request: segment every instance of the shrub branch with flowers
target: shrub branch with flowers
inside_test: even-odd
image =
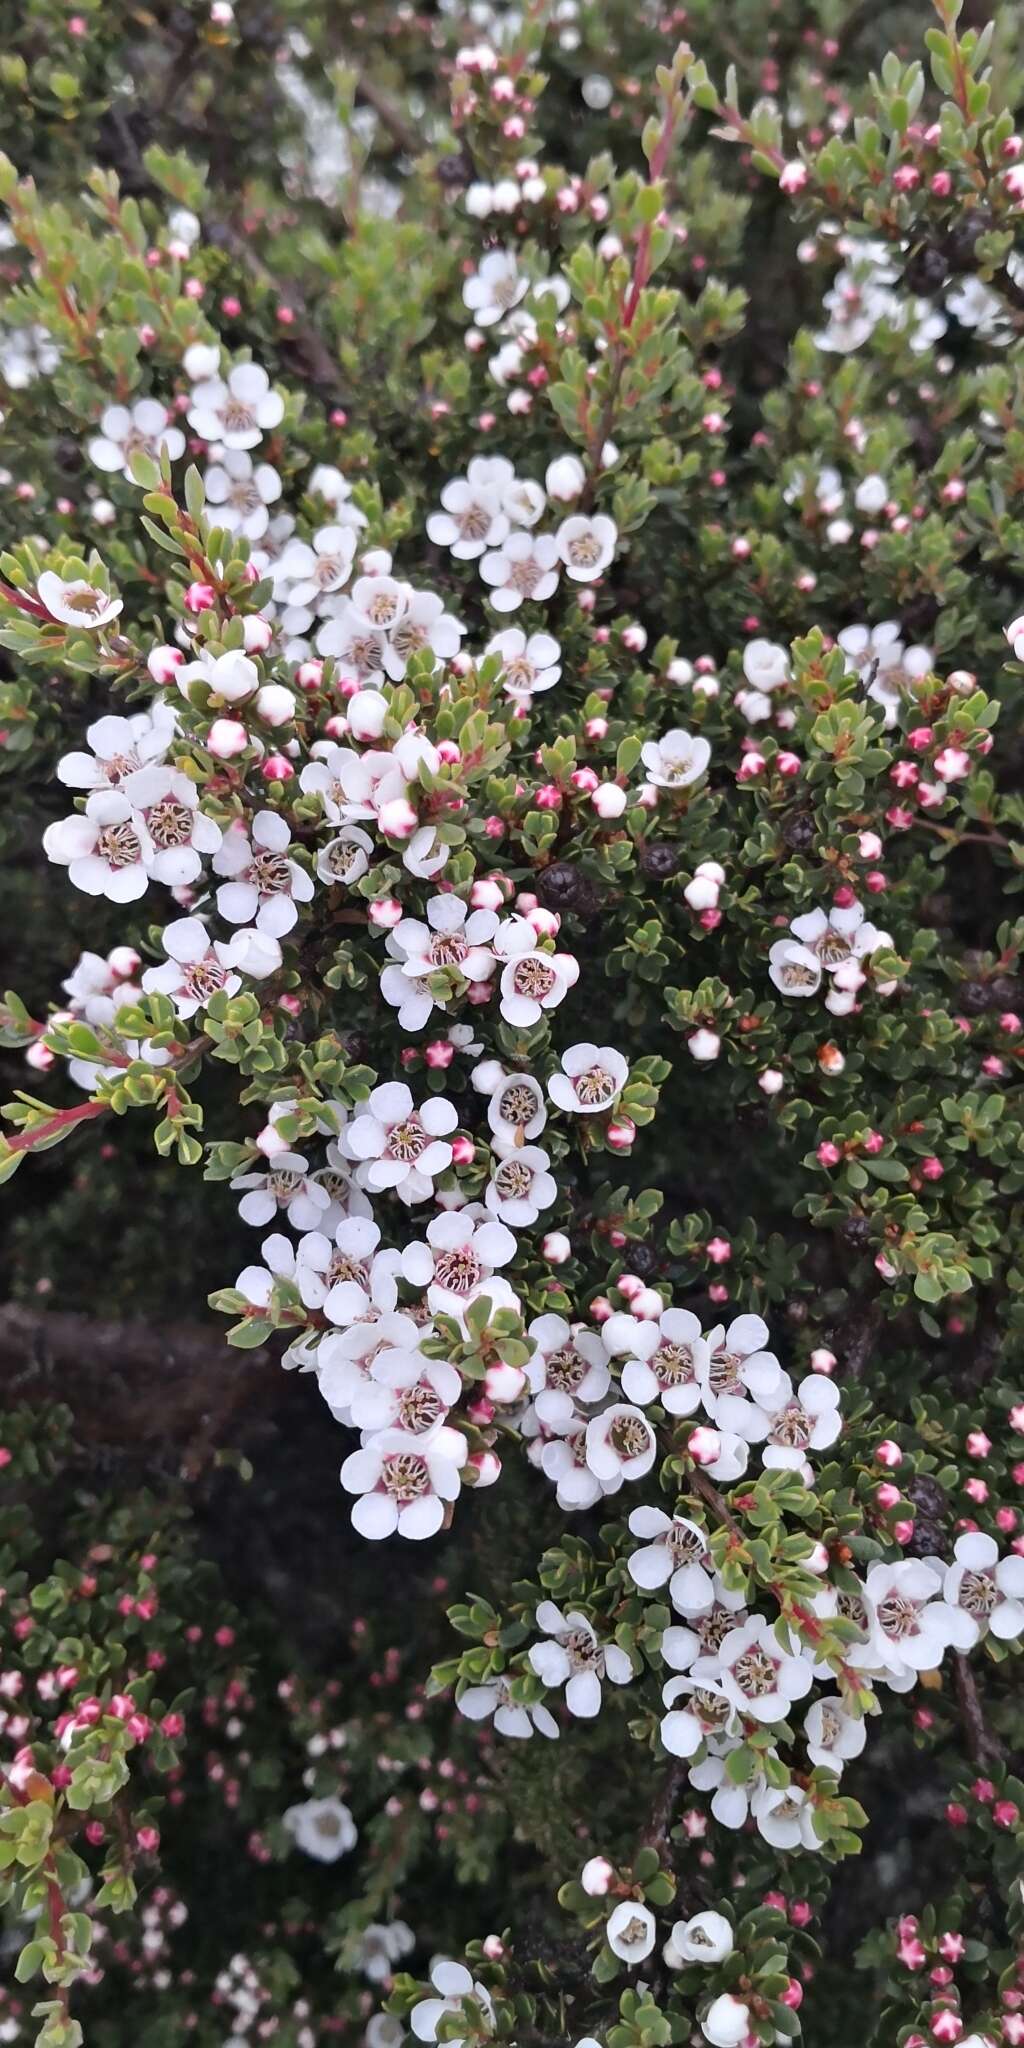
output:
[[[74,942],[48,988],[5,997],[2,1034],[15,1070],[0,1176],[51,1191],[51,1266],[69,1236],[71,1307],[96,1311],[105,1244],[136,1243],[135,1309],[202,1320],[207,1269],[241,1369],[205,1335],[201,1427],[142,1503],[79,1472],[77,1504],[37,1518],[50,1458],[82,1458],[74,1366],[11,1423],[0,1868],[26,2000],[0,2007],[2,2039],[118,2041],[119,1970],[152,2005],[151,2040],[361,2039],[741,2048],[806,2039],[987,2048],[1024,2041],[1024,1787],[1016,1648],[1024,1631],[1020,1056],[1024,1043],[1021,802],[1024,178],[1018,21],[936,0],[867,67],[860,9],[786,2],[765,47],[761,9],[695,7],[677,20],[532,4],[515,22],[434,20],[435,77],[399,18],[380,85],[366,18],[339,65],[330,11],[253,38],[217,0],[191,38],[180,111],[148,146],[118,108],[114,62],[79,20],[85,72],[22,62],[38,162],[0,165],[9,294],[1,349],[15,514],[0,564],[4,745],[36,918],[62,883],[75,901]],[[271,1406],[339,1482],[269,1591],[256,1564],[286,1493],[254,1418]],[[222,147],[195,161],[225,49],[270,99],[269,152],[245,138],[246,216],[234,225]],[[261,1903],[205,1906],[196,1963],[165,1960],[192,1905],[182,1878],[242,1820]],[[72,191],[51,152],[44,86],[70,111],[89,87],[105,161]],[[325,1545],[327,1640],[302,1648],[305,1559]],[[210,1545],[242,1618],[190,1619]],[[66,1141],[80,1201],[40,1157]],[[11,1219],[20,1300],[39,1273]],[[160,1351],[127,1406],[166,1394]],[[332,1869],[295,1900],[295,1854]],[[141,1948],[112,1922],[141,1901]],[[161,1222],[133,1240],[141,1188]],[[150,1774],[171,1784],[165,1837]],[[244,1669],[216,1661],[249,1629]]]

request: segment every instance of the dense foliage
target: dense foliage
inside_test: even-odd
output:
[[[0,1016],[11,1093],[0,1144],[10,1302],[0,1313],[0,1889],[11,1969],[0,2039],[50,2048],[454,2040],[603,2048],[1024,2042],[1024,1731],[1016,1675],[1024,1622],[1024,1266],[1021,706],[1024,689],[1024,71],[1017,9],[745,0],[673,11],[563,0],[525,7],[134,6],[30,0],[4,35],[0,343],[7,545],[0,557],[0,814],[13,985]]]

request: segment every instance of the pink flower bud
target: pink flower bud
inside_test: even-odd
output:
[[[427,1067],[431,1069],[446,1069],[453,1061],[456,1047],[449,1041],[443,1040],[437,1040],[428,1044],[424,1049],[424,1057]]]
[[[924,1179],[931,1181],[937,1181],[943,1177],[944,1169],[940,1160],[933,1155],[925,1158],[921,1163],[920,1171]]]
[[[266,652],[270,645],[273,637],[273,628],[269,621],[259,614],[250,614],[243,619],[243,631],[245,651],[250,654],[260,654]]]
[[[186,660],[183,651],[166,643],[153,648],[147,658],[147,669],[153,680],[160,685],[166,685],[173,681],[176,669]]]
[[[626,790],[617,784],[607,783],[594,789],[591,799],[592,805],[602,819],[612,820],[621,816],[627,807],[628,797]]]
[[[501,1460],[492,1450],[473,1451],[468,1458],[465,1470],[468,1483],[484,1488],[494,1484],[499,1479],[501,1471]]]
[[[417,814],[406,798],[397,798],[384,803],[379,810],[378,819],[381,831],[387,836],[402,839],[410,837],[418,827],[419,822]]]
[[[137,1830],[136,1837],[136,1846],[141,1853],[154,1853],[159,1846],[160,1838],[158,1829],[151,1825],[144,1825]]]
[[[692,1057],[699,1062],[710,1062],[718,1058],[721,1048],[721,1039],[717,1033],[707,1028],[700,1028],[687,1039],[687,1047]]]
[[[842,1156],[839,1148],[832,1141],[822,1141],[816,1149],[816,1156],[822,1167],[831,1168],[839,1164]]]
[[[717,1431],[703,1425],[698,1425],[690,1434],[687,1445],[687,1450],[695,1462],[700,1465],[708,1465],[716,1463],[720,1457],[722,1448],[721,1438]]]
[[[472,1139],[464,1135],[460,1135],[455,1138],[452,1144],[453,1162],[457,1165],[467,1165],[473,1162],[476,1150]]]
[[[278,752],[267,756],[261,764],[260,772],[264,779],[271,781],[286,782],[294,777],[294,767],[287,757]]]
[[[606,1132],[606,1139],[611,1148],[618,1151],[625,1151],[630,1149],[636,1137],[636,1125],[630,1117],[620,1116],[609,1123]]]
[[[566,1262],[571,1255],[571,1246],[569,1238],[563,1233],[555,1231],[546,1234],[542,1240],[540,1249],[543,1257],[549,1264],[557,1266]]]
[[[499,910],[503,907],[505,895],[500,883],[492,876],[478,878],[473,884],[470,893],[470,904],[473,909]]]
[[[877,1487],[875,1497],[878,1504],[884,1511],[889,1511],[898,1505],[902,1497],[898,1486],[891,1482],[883,1482]]]
[[[831,1376],[835,1369],[837,1362],[836,1355],[823,1346],[812,1351],[809,1362],[812,1371]]]
[[[570,779],[572,785],[576,790],[587,793],[591,793],[598,788],[599,779],[594,770],[590,768],[584,767],[573,772]]]
[[[779,173],[779,181],[780,189],[791,196],[802,192],[808,181],[808,167],[799,159],[786,162]]]
[[[505,1363],[499,1363],[488,1368],[484,1377],[483,1386],[488,1400],[497,1405],[507,1405],[519,1399],[526,1384],[525,1371]]]
[[[184,598],[185,608],[196,615],[216,605],[216,592],[210,583],[196,581],[190,584],[186,590]]]
[[[369,924],[379,929],[390,930],[396,927],[404,915],[403,907],[395,898],[377,899],[370,903],[368,910]]]
[[[762,1092],[770,1098],[780,1093],[784,1085],[784,1075],[778,1070],[770,1068],[763,1071],[758,1078],[758,1085]]]
[[[583,1889],[590,1897],[601,1897],[606,1896],[615,1878],[614,1866],[603,1856],[596,1856],[589,1859],[582,1869],[580,1881]]]
[[[229,759],[243,752],[251,742],[245,727],[238,719],[218,718],[213,722],[205,742],[207,751],[217,759]]]
[[[969,1433],[966,1440],[966,1447],[969,1455],[974,1458],[985,1458],[990,1454],[992,1447],[991,1441],[983,1430],[978,1429]]]
[[[323,662],[318,660],[310,659],[301,663],[296,672],[296,680],[302,689],[312,692],[320,688],[323,675]]]

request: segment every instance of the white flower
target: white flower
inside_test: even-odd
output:
[[[327,885],[353,886],[368,870],[374,845],[369,835],[353,826],[349,826],[342,832],[328,841],[319,851],[317,857],[317,876]]]
[[[441,661],[451,660],[460,651],[461,641],[466,629],[462,623],[445,610],[443,600],[432,592],[412,592],[404,614],[394,623],[384,649],[383,660],[385,672],[391,680],[400,680],[405,676],[409,661],[415,655],[428,649]]]
[[[414,1285],[427,1287],[427,1303],[432,1313],[444,1313],[460,1318],[469,1304],[484,1292],[501,1301],[507,1293],[504,1283],[494,1281],[494,1273],[517,1254],[516,1237],[503,1224],[488,1217],[477,1222],[473,1207],[455,1211],[445,1211],[432,1218],[426,1229],[427,1242],[410,1243],[403,1256],[403,1272]]]
[[[671,1937],[677,1951],[684,1962],[696,1962],[711,1965],[726,1959],[733,1952],[734,1942],[733,1929],[725,1916],[711,1909],[694,1914],[689,1920],[677,1922],[673,1928]]]
[[[622,1054],[610,1046],[600,1047],[590,1042],[580,1042],[567,1049],[561,1060],[562,1072],[553,1074],[548,1083],[548,1094],[555,1106],[568,1113],[581,1114],[602,1113],[611,1109],[621,1093],[629,1074],[628,1063]]]
[[[876,1563],[869,1568],[863,1592],[869,1625],[868,1641],[854,1645],[847,1655],[852,1666],[878,1675],[903,1690],[901,1682],[915,1677],[918,1672],[937,1669],[947,1649],[961,1637],[965,1615],[942,1600],[943,1578],[940,1572],[924,1562],[906,1561],[891,1565]]]
[[[359,1836],[350,1811],[341,1800],[335,1797],[308,1800],[285,1811],[282,1823],[298,1847],[318,1861],[332,1863],[355,1846]]]
[[[114,714],[103,715],[86,729],[87,751],[72,751],[58,760],[56,770],[59,781],[73,788],[88,790],[110,787],[118,788],[133,802],[145,801],[145,791],[152,783],[147,771],[163,760],[176,732],[174,714],[165,704],[159,702],[151,713],[142,712],[125,717]]]
[[[298,1247],[296,1276],[303,1301],[309,1307],[321,1309],[331,1324],[345,1326],[369,1317],[390,1315],[397,1306],[397,1278],[401,1269],[401,1253],[380,1249],[381,1230],[371,1217],[352,1213],[337,1223],[332,1240],[324,1234],[326,1219],[322,1214]],[[322,1176],[313,1177],[318,1193],[330,1197],[330,1190]]]
[[[164,928],[160,938],[168,956],[167,963],[146,969],[142,977],[142,987],[148,993],[160,993],[170,997],[180,1018],[188,1020],[204,1007],[215,993],[223,991],[230,997],[241,987],[241,976],[236,970],[235,939],[228,943],[212,941],[202,919],[191,917],[174,921]]]
[[[543,602],[555,592],[559,581],[558,554],[555,538],[550,535],[537,535],[518,529],[509,534],[499,549],[485,553],[479,563],[482,579],[492,588],[491,603],[497,611],[506,612],[515,611],[524,601]]]
[[[496,485],[473,480],[474,463],[470,463],[469,477],[450,480],[441,491],[441,511],[429,515],[426,524],[427,537],[436,545],[448,548],[456,560],[468,561],[478,559],[486,550],[499,547],[509,533],[510,521],[502,506],[500,491]]]
[[[300,606],[313,605],[342,588],[350,575],[357,539],[356,532],[349,526],[333,524],[314,532],[312,545],[299,541],[291,541],[280,561],[280,575],[289,583],[289,603]]]
[[[542,515],[546,507],[546,494],[540,485],[530,478],[513,477],[502,490],[501,498],[502,508],[513,525],[533,527]]]
[[[558,555],[565,566],[567,575],[574,581],[585,582],[596,580],[610,564],[614,556],[618,533],[614,521],[602,513],[592,517],[575,513],[561,523],[555,537]]]
[[[318,463],[314,468],[307,483],[310,496],[321,496],[335,513],[337,522],[363,527],[367,524],[365,515],[347,502],[351,498],[352,487],[336,466]]]
[[[764,1402],[772,1419],[762,1457],[765,1467],[801,1470],[808,1452],[823,1450],[838,1439],[842,1427],[839,1390],[830,1379],[819,1373],[812,1373],[801,1381],[794,1395],[786,1375],[777,1394]]]
[[[247,450],[257,446],[264,432],[277,426],[283,418],[284,402],[280,394],[270,389],[268,373],[256,363],[245,363],[232,368],[226,380],[216,377],[203,380],[193,386],[188,419],[196,434],[208,442],[222,444],[227,450]]]
[[[574,454],[566,454],[555,459],[549,464],[545,474],[545,488],[550,497],[561,503],[572,503],[580,496],[586,485],[586,471],[579,457]]]
[[[227,448],[221,461],[207,469],[203,480],[208,504],[217,509],[211,515],[213,523],[233,534],[241,534],[251,540],[261,539],[270,524],[268,507],[280,498],[282,490],[281,477],[271,465],[264,463],[254,465],[251,457],[243,448]]]
[[[351,1425],[367,1433],[393,1428],[418,1438],[432,1433],[437,1425],[444,1421],[462,1392],[461,1374],[448,1362],[428,1359],[418,1351],[397,1352],[393,1350],[376,1353],[367,1375],[355,1390],[350,1405]]]
[[[192,702],[191,684],[198,682],[210,690],[214,696],[228,703],[242,702],[258,691],[260,678],[254,661],[240,650],[232,649],[215,656],[204,650],[195,660],[181,665],[176,671],[175,680],[184,697]]]
[[[632,1676],[632,1665],[626,1653],[614,1644],[601,1645],[589,1620],[578,1611],[568,1611],[564,1616],[553,1602],[545,1600],[537,1607],[536,1620],[545,1637],[528,1652],[531,1667],[550,1690],[564,1685],[567,1709],[576,1717],[592,1718],[600,1712],[602,1678],[617,1684],[628,1683]]]
[[[296,1230],[314,1230],[329,1204],[329,1194],[312,1178],[305,1156],[288,1151],[277,1153],[266,1172],[252,1172],[235,1175],[230,1182],[232,1190],[246,1190],[238,1208],[242,1220],[255,1227],[265,1227],[282,1209]]]
[[[945,1601],[963,1617],[962,1638],[968,1638],[970,1647],[989,1631],[999,1640],[1012,1640],[1024,1631],[1024,1557],[1012,1553],[1000,1561],[995,1539],[980,1532],[968,1532],[958,1538],[954,1546],[954,1561],[945,1571],[943,1594]],[[964,1639],[958,1639],[958,1647],[965,1647]]]
[[[529,289],[529,279],[520,275],[514,254],[508,251],[494,250],[484,256],[478,268],[463,284],[463,300],[477,327],[486,328],[494,325],[522,301]]]
[[[447,1139],[459,1122],[453,1105],[441,1096],[428,1096],[417,1109],[408,1086],[394,1081],[373,1089],[367,1104],[355,1116],[346,1134],[349,1155],[360,1162],[357,1180],[369,1190],[395,1189],[406,1203],[426,1199],[431,1195],[434,1179],[452,1164],[452,1148]]]
[[[577,1406],[592,1407],[605,1398],[611,1382],[608,1355],[600,1335],[580,1324],[571,1325],[561,1316],[549,1312],[531,1320],[527,1333],[535,1349],[527,1365],[527,1375],[538,1418],[546,1428],[561,1432],[570,1430],[576,1416]]]
[[[715,1999],[700,2024],[706,2039],[715,2048],[741,2048],[749,2032],[750,2014],[748,2006],[730,1993],[724,1993]]]
[[[816,953],[790,939],[781,939],[773,943],[768,956],[770,981],[785,995],[806,998],[814,996],[820,987],[822,976],[822,964]]]
[[[315,643],[318,653],[334,659],[343,675],[353,677],[362,685],[375,684],[384,679],[384,662],[387,643],[385,635],[371,626],[350,600],[342,599],[339,610],[317,632]]]
[[[494,940],[494,949],[505,962],[500,979],[500,1010],[507,1022],[518,1028],[527,1028],[539,1022],[544,1013],[558,1006],[579,977],[579,964],[572,955],[551,953],[537,948],[535,931],[527,919],[518,917],[504,921]]]
[[[202,872],[202,854],[216,854],[224,838],[217,823],[199,808],[199,791],[186,774],[158,766],[149,771],[147,791],[141,808],[151,849],[147,857],[147,866],[152,878],[172,888],[194,883]]]
[[[506,1681],[495,1679],[478,1685],[467,1687],[455,1701],[458,1711],[471,1720],[478,1721],[493,1715],[495,1731],[513,1739],[529,1739],[535,1729],[549,1739],[559,1739],[559,1728],[549,1710],[540,1703],[526,1707],[511,1700]]]
[[[350,1424],[352,1404],[366,1387],[376,1363],[404,1359],[416,1353],[425,1329],[405,1313],[378,1313],[343,1330],[332,1330],[321,1339],[315,1358],[319,1389],[333,1416]],[[316,1307],[323,1300],[328,1286],[330,1258],[324,1267],[322,1246],[314,1246],[315,1266],[306,1254],[309,1238],[300,1240],[291,1272],[305,1305]],[[284,1238],[274,1241],[274,1255],[278,1258],[278,1247],[292,1248]],[[268,1258],[268,1240],[263,1247],[264,1257]]]
[[[641,757],[649,781],[657,788],[677,789],[689,786],[706,772],[710,759],[710,745],[703,736],[690,734],[682,729],[672,729],[660,742],[648,741],[642,746]]]
[[[393,1965],[415,1947],[415,1935],[405,1922],[397,1920],[390,1923],[371,1923],[363,1930],[360,1941],[358,1968],[371,1983],[387,1984],[393,1975]]]
[[[495,913],[484,910],[469,912],[465,903],[453,894],[432,896],[427,905],[427,921],[405,917],[387,937],[387,951],[395,964],[381,970],[381,991],[386,1001],[398,1010],[401,1029],[415,1031],[427,1022],[435,1005],[443,1009],[445,1002],[431,991],[429,977],[443,969],[453,969],[469,983],[483,983],[493,973],[495,961],[490,945],[499,924]]]
[[[512,1229],[524,1229],[535,1223],[541,1211],[554,1203],[558,1194],[557,1182],[550,1172],[550,1157],[542,1148],[525,1145],[510,1148],[504,1157],[496,1158],[491,1178],[484,1192],[484,1201],[491,1213]]]
[[[185,436],[178,427],[169,424],[167,408],[155,399],[140,399],[130,407],[115,405],[108,407],[101,416],[100,434],[88,441],[88,455],[95,466],[107,473],[129,473],[132,460],[139,452],[157,459],[164,450],[171,461],[177,460],[185,451]]]
[[[460,1432],[443,1424],[422,1437],[397,1429],[384,1429],[344,1461],[340,1480],[346,1490],[359,1496],[352,1510],[352,1523],[358,1532],[371,1540],[380,1540],[396,1532],[410,1540],[422,1540],[438,1532],[444,1521],[446,1503],[455,1501],[461,1488],[460,1472],[468,1453],[467,1440]]]
[[[239,825],[233,825],[226,833],[212,863],[215,873],[229,878],[216,890],[219,913],[233,924],[254,925],[259,932],[278,939],[292,929],[298,917],[297,904],[310,901],[315,890],[311,879],[287,853],[292,833],[282,817],[273,811],[259,811],[253,819],[251,839]]]
[[[740,1315],[727,1328],[720,1324],[708,1333],[708,1363],[699,1373],[705,1408],[718,1429],[736,1434],[747,1443],[761,1441],[769,1434],[771,1412],[791,1395],[791,1384],[774,1354],[765,1348],[770,1337],[766,1323],[757,1315]]]
[[[524,1143],[538,1137],[547,1123],[547,1111],[540,1084],[529,1074],[515,1072],[500,1077],[489,1093],[487,1112],[489,1126],[500,1149]]]
[[[498,655],[502,663],[502,687],[511,698],[527,702],[535,694],[553,687],[561,676],[560,645],[551,635],[541,632],[527,636],[520,628],[506,628],[492,637],[483,651],[485,656]]]
[[[791,1701],[808,1692],[814,1675],[806,1658],[785,1654],[764,1617],[755,1615],[741,1626],[729,1631],[722,1641],[717,1657],[699,1658],[693,1666],[693,1676],[700,1681],[719,1682],[724,1693],[740,1713],[760,1721],[769,1722],[785,1719]]]
[[[109,788],[96,790],[88,797],[84,812],[50,824],[43,835],[43,846],[49,860],[67,866],[72,885],[90,895],[104,895],[119,905],[138,900],[146,891],[153,852],[142,816],[119,790]]]
[[[796,941],[816,955],[825,971],[830,975],[877,950],[881,945],[889,943],[889,935],[867,921],[863,905],[856,901],[844,907],[834,906],[827,912],[819,907],[792,920],[790,928]]]
[[[805,1791],[796,1785],[780,1788],[764,1784],[757,1787],[751,1800],[751,1811],[761,1835],[775,1848],[785,1850],[818,1850],[822,1846],[813,1823],[814,1808]]]
[[[642,1506],[631,1511],[628,1526],[632,1534],[647,1539],[642,1548],[632,1553],[627,1561],[630,1574],[635,1584],[645,1591],[656,1589],[668,1582],[670,1599],[677,1612],[692,1616],[709,1610],[714,1602],[714,1588],[706,1534],[696,1523],[679,1516],[671,1517],[658,1508]]]
[[[786,648],[762,637],[749,642],[743,652],[743,671],[747,680],[755,690],[768,693],[788,681],[790,673],[790,656]]]
[[[613,1953],[632,1967],[636,1967],[653,1951],[657,1927],[653,1913],[642,1903],[626,1900],[615,1907],[608,1919],[605,1930],[606,1939]]]
[[[603,1340],[613,1354],[627,1359],[622,1375],[622,1387],[629,1400],[643,1407],[658,1400],[669,1414],[688,1415],[695,1411],[701,1400],[700,1380],[707,1370],[710,1354],[698,1320],[689,1310],[666,1309],[659,1318],[642,1319],[622,1313],[612,1315],[602,1327]]]
[[[829,1769],[840,1775],[845,1763],[858,1757],[865,1747],[867,1730],[865,1720],[848,1714],[835,1697],[816,1698],[805,1713],[803,1726],[809,1759],[814,1766]]]
[[[867,685],[867,696],[883,708],[885,727],[890,728],[895,724],[904,696],[914,682],[929,674],[933,665],[932,649],[921,646],[905,647],[900,637],[900,627],[896,621],[885,621],[872,628],[859,624],[842,630],[836,638],[851,666]]]
[[[50,617],[58,622],[88,631],[97,630],[119,615],[123,609],[123,600],[84,579],[66,580],[53,571],[44,571],[37,581],[37,596]]]
[[[856,487],[854,495],[854,502],[857,509],[870,515],[876,515],[883,511],[889,496],[889,489],[886,479],[880,474],[873,472],[863,478]]]
[[[614,1404],[592,1419],[587,1425],[586,1452],[588,1467],[603,1482],[620,1475],[625,1480],[635,1480],[645,1475],[653,1466],[657,1453],[657,1439],[654,1431],[640,1409],[624,1404]]]

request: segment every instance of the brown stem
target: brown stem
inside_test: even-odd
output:
[[[967,1657],[955,1652],[953,1663],[955,1689],[961,1718],[967,1735],[968,1752],[973,1762],[980,1765],[992,1760],[1005,1761],[1005,1754],[998,1739],[988,1728],[985,1722],[982,1703],[973,1671]]]

